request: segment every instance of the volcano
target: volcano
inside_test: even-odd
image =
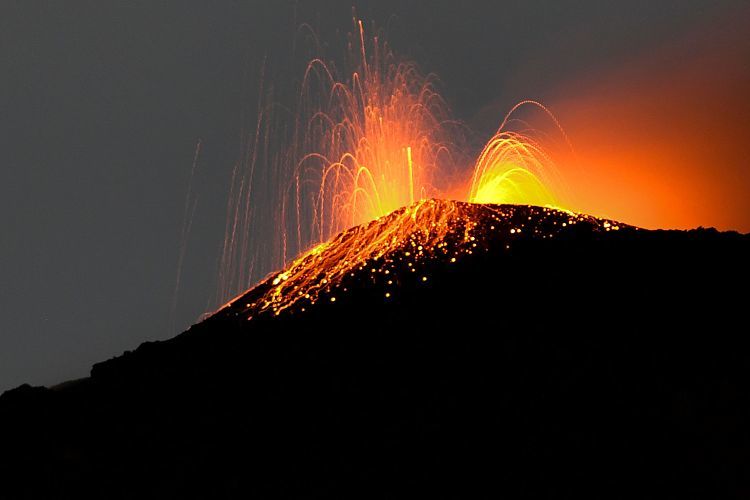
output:
[[[203,498],[562,498],[590,496],[609,498],[745,498],[750,492],[750,387],[746,373],[750,357],[746,335],[747,284],[750,280],[750,236],[701,228],[689,231],[646,230],[613,221],[550,208],[425,200],[344,232],[311,250],[174,339],[143,344],[134,351],[93,366],[90,377],[49,388],[22,386],[0,396],[0,497]]]

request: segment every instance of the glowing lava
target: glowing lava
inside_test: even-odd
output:
[[[325,105],[321,108],[313,107],[303,119],[306,131],[301,150],[305,152],[295,168],[295,206],[300,207],[308,203],[313,210],[314,240],[323,241],[345,229],[381,216],[417,200],[439,194],[438,181],[450,166],[450,133],[446,126],[448,113],[444,103],[434,88],[433,77],[423,77],[413,63],[397,61],[392,52],[375,37],[372,44],[372,55],[368,55],[362,25],[359,21],[360,62],[347,81],[339,81],[320,58],[309,64],[303,80],[302,98],[304,102],[315,101],[313,93],[321,85],[329,89]],[[297,223],[305,223],[299,207],[294,214]]]
[[[355,35],[350,35],[349,58],[354,66],[342,77],[320,57],[308,62],[300,86],[292,135],[286,137],[278,127],[270,126],[267,111],[261,113],[245,171],[235,175],[230,201],[227,228],[221,262],[219,296],[224,299],[247,287],[270,270],[284,267],[292,258],[352,227],[376,220],[342,259],[342,267],[329,265],[340,272],[383,253],[419,227],[426,231],[422,246],[437,249],[439,241],[454,230],[456,206],[426,201],[435,198],[457,198],[471,202],[529,204],[552,207],[562,207],[560,181],[552,159],[528,125],[510,116],[523,104],[543,110],[559,126],[547,108],[533,101],[524,101],[512,108],[476,160],[468,189],[467,170],[472,163],[463,146],[463,128],[451,118],[448,108],[436,90],[434,75],[423,76],[414,63],[401,60],[377,36],[366,38],[362,23],[357,21]],[[269,173],[262,184],[279,187],[278,191],[269,190],[260,198],[257,192],[256,165],[261,160]],[[322,285],[311,285],[315,271],[310,269],[294,281],[303,297]],[[393,217],[383,217],[407,205],[394,229],[380,227]],[[316,247],[300,259],[316,259],[326,245]],[[257,255],[274,256],[256,267]],[[525,126],[519,132],[511,128],[517,121]],[[286,308],[289,304],[263,307]]]
[[[332,304],[345,300],[351,289],[361,289],[363,280],[369,289],[378,290],[383,300],[392,300],[407,280],[427,287],[430,282],[428,263],[435,260],[451,265],[474,254],[500,248],[509,251],[520,240],[542,240],[563,237],[571,231],[604,232],[636,229],[616,222],[545,207],[480,204],[432,199],[421,201],[365,224],[348,229],[327,242],[317,246],[294,261],[282,272],[276,273],[254,288],[225,306],[224,313],[249,319],[266,316],[301,313],[321,302]]]
[[[540,103],[533,101],[522,101],[512,108],[504,118],[496,133],[485,146],[475,164],[471,187],[468,197],[468,201],[480,203],[504,203],[527,204],[556,207],[561,206],[561,202],[550,186],[561,186],[555,163],[550,154],[546,152],[540,141],[533,138],[530,134],[511,131],[506,128],[513,113],[523,105],[532,105],[544,111],[558,128],[562,136],[567,138],[559,124],[550,111]]]

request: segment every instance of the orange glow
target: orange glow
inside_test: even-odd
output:
[[[228,223],[221,261],[219,296],[224,298],[248,288],[258,277],[252,271],[259,255],[273,256],[259,268],[266,272],[292,265],[265,284],[271,288],[251,309],[279,313],[300,301],[314,302],[327,285],[359,266],[365,266],[398,247],[412,261],[425,253],[447,252],[445,237],[464,230],[460,251],[471,252],[476,245],[469,220],[454,213],[463,205],[435,200],[439,198],[485,204],[519,204],[561,208],[572,217],[583,212],[645,227],[695,227],[702,224],[750,231],[750,177],[744,143],[748,131],[748,100],[735,98],[750,86],[749,70],[701,45],[702,56],[666,67],[654,63],[645,71],[623,67],[613,75],[577,82],[553,101],[555,113],[536,101],[525,100],[512,107],[474,161],[469,159],[461,137],[464,128],[456,123],[436,89],[434,76],[421,74],[415,64],[399,59],[377,36],[366,38],[362,22],[355,22],[355,34],[350,37],[348,67],[342,74],[321,58],[315,58],[306,66],[299,90],[293,133],[278,140],[278,129],[268,125],[268,112],[261,113],[245,172],[236,173],[230,195]],[[278,188],[256,201],[254,171],[261,156],[269,173],[263,183]],[[544,133],[516,115],[530,109],[552,128]],[[349,243],[343,250],[328,242],[343,239]],[[744,68],[738,74],[716,79],[738,67]],[[266,239],[256,237],[262,225]],[[604,230],[619,227],[606,222]]]
[[[699,226],[750,232],[750,160],[746,149],[750,132],[750,64],[750,40],[745,32],[750,20],[749,11],[733,20],[717,23],[702,33],[694,33],[617,68],[571,82],[550,102],[576,148],[576,157],[569,156],[557,162],[575,196],[575,209],[624,221],[647,228],[693,228]]]

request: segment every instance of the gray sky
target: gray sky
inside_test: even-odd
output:
[[[295,2],[270,1],[222,2],[0,2],[0,205],[3,224],[0,240],[0,391],[23,383],[50,384],[87,375],[91,364],[136,347],[141,341],[168,338],[184,203],[195,145],[200,137],[203,148],[195,180],[198,204],[188,245],[177,311],[178,330],[184,329],[206,309],[213,293],[231,168],[238,157],[243,115],[250,114],[257,81],[257,61],[266,53],[270,59],[285,57],[296,25],[305,20],[316,26],[323,40],[349,30],[352,2],[363,19],[392,25],[392,46],[440,76],[447,99],[456,116],[481,128],[495,125],[484,122],[479,111],[492,102],[511,104],[524,97],[541,99],[554,94],[557,85],[585,72],[613,66],[746,3],[739,1],[654,0],[619,2],[602,0],[497,2],[446,1],[306,2],[295,9]]]

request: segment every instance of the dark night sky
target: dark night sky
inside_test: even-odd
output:
[[[176,276],[180,229],[193,153],[199,137],[204,145],[195,180],[198,207],[188,245],[176,323],[181,331],[207,309],[214,287],[230,171],[238,153],[243,112],[257,82],[256,63],[262,54],[282,59],[300,21],[311,21],[325,41],[330,33],[349,31],[352,2],[361,18],[383,25],[392,21],[392,46],[440,76],[446,97],[458,117],[485,128],[480,111],[493,102],[506,108],[525,96],[540,99],[554,95],[556,87],[582,73],[613,67],[744,5],[744,1],[651,0],[619,2],[602,0],[497,2],[445,1],[302,2],[269,1],[223,2],[1,2],[0,9],[0,203],[3,225],[0,242],[0,391],[24,382],[47,385],[87,375],[91,364],[136,347],[142,341],[170,337],[170,312]]]

